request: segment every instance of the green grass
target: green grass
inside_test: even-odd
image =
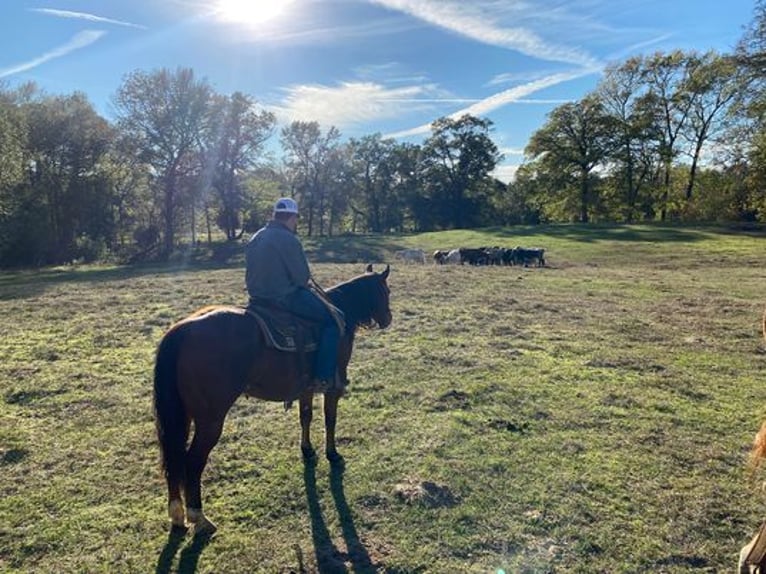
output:
[[[183,256],[169,266],[61,268],[0,274],[0,572],[484,572],[715,572],[733,570],[739,548],[747,542],[764,515],[764,496],[746,474],[747,449],[766,412],[766,353],[760,332],[766,252],[763,231],[735,231],[722,228],[550,226],[306,241],[318,281],[327,286],[362,272],[364,262],[391,262],[393,326],[360,335],[351,365],[351,394],[340,405],[337,443],[347,462],[345,473],[336,473],[322,459],[314,469],[301,463],[297,409],[284,413],[281,405],[241,398],[234,407],[204,476],[204,505],[220,531],[207,542],[169,534],[164,486],[158,469],[151,400],[151,375],[156,344],[169,324],[205,304],[244,303],[242,259],[235,249],[210,261]],[[546,247],[548,268],[443,267],[396,264],[395,249],[520,244]],[[318,446],[324,436],[318,398],[312,436]]]

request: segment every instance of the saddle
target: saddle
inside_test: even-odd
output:
[[[280,351],[302,353],[309,353],[317,350],[320,336],[320,326],[317,322],[299,317],[289,311],[270,302],[251,302],[244,312],[256,320],[264,336],[267,345]]]

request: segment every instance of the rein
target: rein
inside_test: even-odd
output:
[[[338,308],[333,304],[325,291],[311,275],[309,279],[311,285],[331,314],[338,327],[341,334],[345,333],[346,326],[344,318],[341,315]]]

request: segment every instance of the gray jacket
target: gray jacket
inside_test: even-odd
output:
[[[301,242],[291,230],[280,222],[272,220],[264,227],[255,233],[245,248],[246,264],[246,286],[250,297],[282,300],[297,290],[308,286],[310,275],[309,266]]]

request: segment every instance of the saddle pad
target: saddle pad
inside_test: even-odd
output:
[[[319,332],[318,325],[300,318],[284,310],[271,307],[251,306],[244,310],[257,321],[265,337],[267,345],[281,351],[290,352],[312,352],[317,350],[318,346]]]

